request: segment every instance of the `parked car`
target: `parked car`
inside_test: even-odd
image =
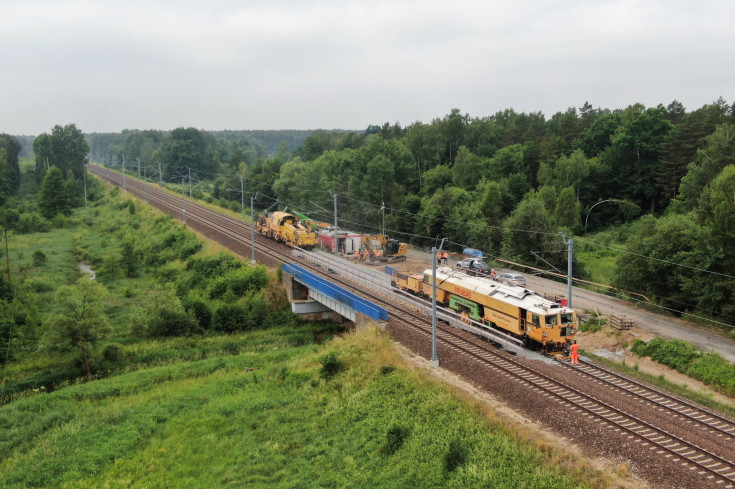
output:
[[[464,271],[471,275],[490,275],[491,269],[487,263],[483,259],[475,258],[467,258],[460,261],[456,264],[456,269]]]
[[[498,276],[498,280],[504,283],[511,285],[515,285],[525,287],[526,285],[526,281],[523,275],[515,273],[505,273]]]

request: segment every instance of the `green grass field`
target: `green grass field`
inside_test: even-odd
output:
[[[10,488],[47,487],[63,488],[268,487],[512,487],[547,488],[590,487],[582,468],[570,470],[549,463],[549,454],[487,422],[478,410],[466,405],[453,394],[403,366],[384,336],[373,328],[320,346],[314,343],[295,346],[312,333],[307,325],[297,332],[276,330],[223,338],[219,341],[238,342],[237,354],[200,359],[183,359],[109,378],[24,398],[0,408],[0,486]],[[328,380],[319,374],[326,352],[334,352],[343,368]]]
[[[49,232],[12,236],[10,254],[12,271],[30,288],[24,296],[38,303],[35,334],[12,344],[20,349],[3,371],[5,404],[0,405],[0,488],[168,488],[437,487],[517,487],[536,488],[613,487],[612,476],[590,468],[589,464],[492,420],[486,408],[462,398],[405,363],[376,328],[334,338],[344,330],[330,323],[299,324],[291,316],[271,312],[267,324],[225,335],[212,329],[200,334],[139,337],[131,333],[131,325],[141,321],[145,304],[160,281],[193,280],[180,255],[190,241],[176,227],[114,189],[86,210],[80,210]],[[79,352],[42,349],[46,316],[52,313],[56,288],[76,281],[81,260],[91,265],[109,292],[105,312],[114,333],[98,345],[115,346],[113,359],[94,358],[95,380],[86,382],[79,368]],[[168,254],[167,262],[142,267],[133,279],[114,272],[121,242],[132,235],[141,256],[167,236],[175,240],[152,258]],[[192,281],[213,308],[227,300],[237,304],[247,298],[213,299],[211,285]],[[267,287],[273,309],[284,305],[273,281]],[[221,251],[208,244],[197,254],[199,258]],[[35,264],[32,254],[43,250],[46,262]],[[26,387],[7,392],[12,385]]]

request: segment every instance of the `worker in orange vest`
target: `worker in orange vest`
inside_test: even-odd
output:
[[[441,251],[437,251],[436,256],[437,260],[437,264],[441,264],[442,262],[442,255]]]
[[[443,256],[444,264],[448,264],[448,259],[449,257],[448,252],[445,251],[443,254]]]
[[[357,263],[359,256],[359,251],[357,250],[355,250],[353,255],[354,257],[354,259]]]
[[[573,340],[570,348],[571,350],[571,364],[574,365],[578,364],[578,350],[579,346],[576,342],[576,340]]]

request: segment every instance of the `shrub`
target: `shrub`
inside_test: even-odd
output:
[[[601,331],[603,326],[605,323],[605,319],[595,318],[590,318],[590,319],[580,324],[579,330],[583,332],[590,332],[592,333]]]
[[[37,213],[23,213],[18,220],[16,227],[17,231],[22,234],[37,232],[46,232],[50,230],[51,226],[49,221]]]
[[[209,299],[221,299],[222,297],[228,289],[228,281],[226,277],[220,277],[215,280],[210,284],[209,289]]]
[[[634,353],[644,356],[648,356],[660,363],[668,366],[680,372],[685,373],[689,366],[700,354],[696,351],[692,345],[680,340],[674,340],[668,341],[661,338],[656,338],[652,340],[643,348],[636,341]]]
[[[148,319],[145,324],[145,331],[140,332],[148,336],[171,336],[192,334],[200,332],[199,326],[195,319],[188,314],[182,305],[181,302],[172,289],[168,288],[154,290],[149,292],[149,296],[148,303],[144,312],[144,317]]]
[[[184,306],[187,312],[193,316],[201,328],[208,331],[212,326],[212,313],[210,307],[203,299],[197,297],[191,298],[186,299]]]
[[[34,266],[41,266],[46,263],[47,259],[47,258],[44,252],[40,250],[36,250],[32,255],[33,261]]]
[[[717,353],[707,353],[702,355],[691,365],[687,371],[688,375],[705,383],[711,385],[715,385],[730,395],[735,395],[735,364],[730,363]]]
[[[398,451],[402,446],[405,440],[409,436],[410,432],[408,428],[396,425],[392,425],[388,430],[386,434],[386,439],[384,444],[379,451],[386,455],[392,455]]]
[[[126,362],[120,345],[112,343],[106,345],[102,350],[94,368],[94,370],[103,374],[109,374],[122,368]]]
[[[323,358],[321,362],[322,366],[320,370],[320,376],[328,381],[343,369],[343,364],[341,360],[340,361],[335,352],[331,352]]]
[[[444,468],[446,472],[452,472],[464,463],[467,457],[466,449],[460,441],[454,438],[450,443],[448,450],[444,458]]]
[[[232,270],[240,268],[241,264],[233,255],[222,253],[218,253],[217,255],[199,258],[193,258],[188,261],[186,267],[186,271],[193,271],[202,273],[205,277],[210,278],[218,276],[223,276]]]
[[[187,260],[190,257],[200,251],[203,247],[203,243],[199,241],[191,241],[182,245],[181,250],[179,254],[179,259],[183,261]]]
[[[263,289],[268,283],[267,271],[265,266],[243,268],[232,272],[228,276],[228,287],[232,289],[236,296],[240,297],[251,291],[257,291]]]
[[[232,332],[243,329],[248,320],[248,310],[247,305],[241,302],[229,303],[220,305],[215,312],[212,319],[212,325],[213,329],[223,332]]]
[[[389,374],[394,371],[395,371],[396,367],[394,365],[390,364],[391,365],[385,365],[381,366],[380,371],[381,375],[385,375]]]
[[[218,298],[222,298],[227,291],[231,291],[236,299],[245,295],[249,292],[254,292],[263,289],[268,283],[267,271],[264,266],[242,268],[232,271],[225,276],[217,279],[210,285],[209,292],[210,299]]]
[[[183,270],[177,266],[173,265],[164,265],[156,270],[155,275],[159,282],[163,283],[172,282],[170,283],[176,282]]]

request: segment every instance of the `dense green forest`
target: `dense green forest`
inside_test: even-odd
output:
[[[337,195],[340,226],[360,231],[382,230],[395,237],[424,247],[446,237],[451,249],[479,248],[486,254],[549,270],[566,270],[567,253],[559,231],[574,238],[577,250],[613,254],[617,260],[611,283],[622,290],[640,293],[677,314],[691,312],[731,325],[735,319],[735,250],[730,244],[735,230],[734,109],[722,99],[694,110],[687,110],[678,102],[648,108],[640,104],[614,110],[595,108],[587,103],[546,118],[542,113],[517,113],[511,108],[487,117],[471,117],[457,109],[428,123],[371,125],[364,131],[314,131],[291,151],[295,135],[289,132],[273,152],[249,140],[239,131],[215,133],[181,127],[168,132],[129,130],[121,134],[89,135],[71,150],[64,145],[76,137],[60,126],[34,140],[36,182],[41,182],[50,166],[57,165],[69,186],[70,170],[78,182],[83,159],[67,157],[80,149],[119,171],[125,160],[126,171],[155,181],[191,184],[195,195],[236,210],[244,196],[255,195],[258,209],[291,207],[316,219],[332,222],[333,196]],[[575,277],[590,276],[582,263],[574,263]],[[15,162],[12,146],[5,157],[12,174]]]

